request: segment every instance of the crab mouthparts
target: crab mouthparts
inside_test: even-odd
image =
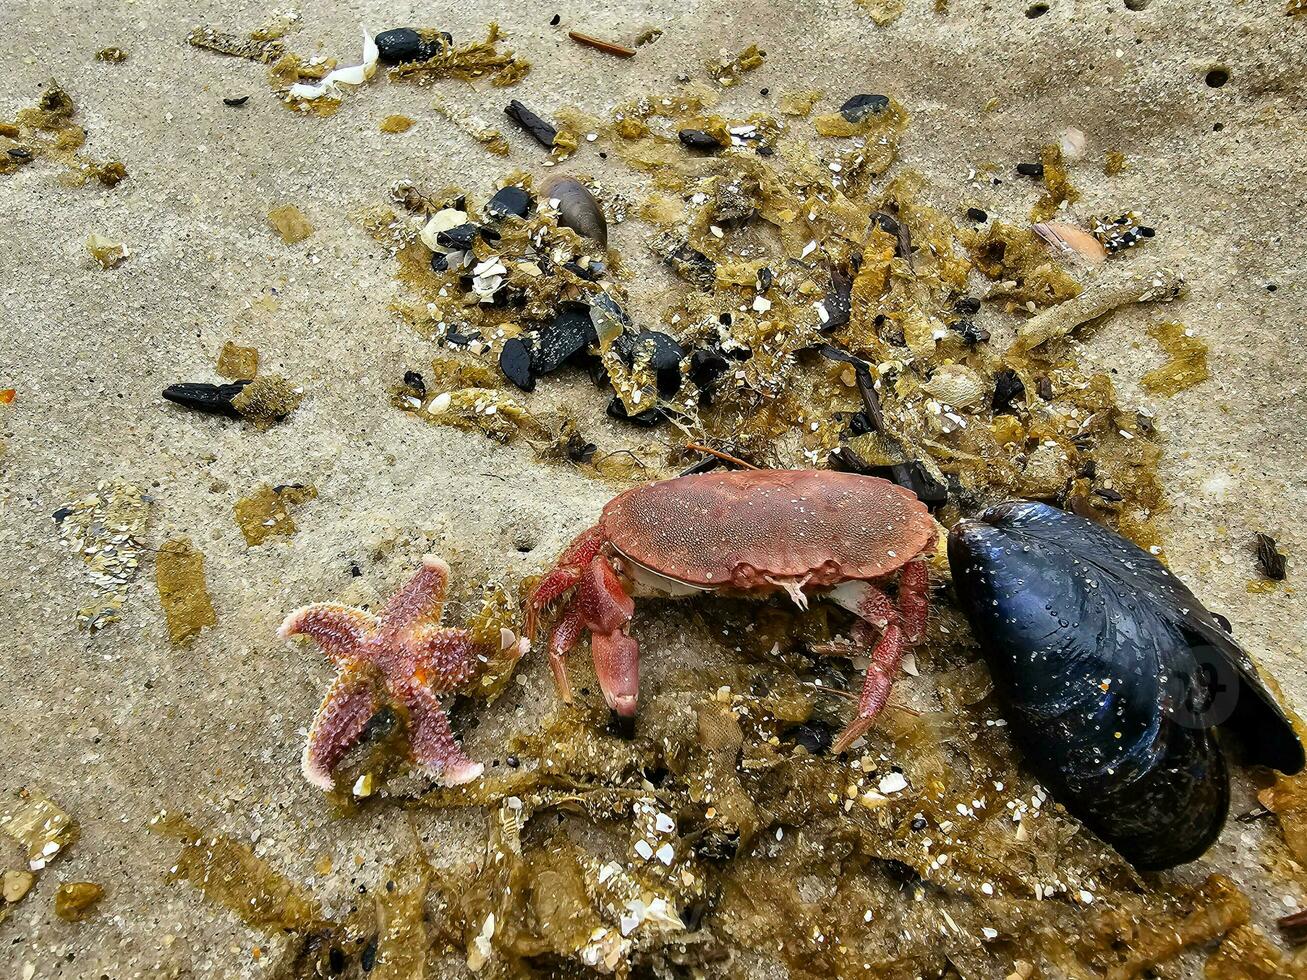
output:
[[[805,611],[809,608],[808,598],[801,589],[811,578],[810,574],[804,576],[800,579],[788,578],[775,578],[771,576],[766,576],[766,581],[773,586],[784,589],[798,608]]]

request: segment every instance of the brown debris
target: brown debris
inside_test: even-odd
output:
[[[1285,555],[1279,551],[1275,539],[1267,534],[1259,532],[1255,536],[1257,561],[1261,573],[1269,579],[1277,581],[1285,580],[1287,573],[1287,560]]]
[[[156,560],[156,581],[161,604],[165,613],[170,640],[175,647],[187,644],[203,629],[216,623],[217,619],[207,588],[203,569],[204,557],[185,536],[168,540],[160,547]]]
[[[317,498],[317,490],[311,486],[295,485],[272,487],[262,483],[248,496],[238,500],[234,507],[235,519],[249,547],[259,546],[270,537],[292,537],[297,529],[289,508]]]
[[[224,343],[216,363],[216,371],[220,376],[234,380],[252,380],[257,374],[259,352],[257,348],[240,346],[229,340]]]
[[[54,898],[54,912],[62,919],[69,922],[79,922],[89,916],[94,907],[104,897],[104,888],[98,883],[84,882],[69,882],[59,885]]]
[[[231,400],[232,407],[259,430],[266,431],[295,410],[303,399],[303,394],[285,379],[275,375],[264,375],[254,379]]]
[[[572,30],[568,35],[572,40],[584,46],[588,46],[606,53],[625,58],[633,57],[636,53],[634,49],[578,31]]]
[[[392,114],[384,118],[380,124],[380,131],[389,134],[398,134],[406,132],[416,124],[415,120],[408,116],[399,114]]]
[[[268,222],[286,244],[295,244],[309,238],[314,232],[314,227],[296,205],[288,203],[268,211]]]

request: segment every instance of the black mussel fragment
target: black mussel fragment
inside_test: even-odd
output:
[[[683,145],[690,149],[701,151],[712,152],[722,149],[723,145],[716,137],[706,131],[695,129],[681,129],[678,133],[678,138]]]
[[[427,390],[424,378],[422,374],[416,371],[410,370],[406,370],[403,375],[403,383],[415,391],[421,397],[425,397]]]
[[[624,333],[614,340],[613,349],[629,368],[643,361],[655,375],[659,394],[663,397],[671,397],[679,391],[682,381],[680,366],[686,351],[673,337],[658,331],[642,330],[635,334]]]
[[[433,252],[430,261],[431,270],[437,273],[445,273],[448,269],[448,257],[446,253],[437,252]]]
[[[715,387],[716,383],[729,367],[729,362],[723,354],[717,350],[709,348],[694,351],[691,356],[688,374],[690,379],[701,392],[706,395]]]
[[[820,330],[826,333],[849,324],[851,316],[851,292],[854,278],[842,270],[836,268],[831,270],[830,287],[826,294],[823,303],[827,313],[827,318],[821,325]]]
[[[452,44],[452,36],[445,32],[423,32],[410,28],[398,28],[381,32],[375,36],[374,41],[377,47],[379,60],[384,64],[393,65],[430,59],[440,52],[440,38],[447,47]]]
[[[1220,725],[1243,736],[1249,760],[1292,774],[1304,768],[1304,749],[1284,713],[1262,683],[1253,664],[1219,621],[1158,560],[1125,539],[1094,522],[1044,504],[1013,500],[957,524],[949,535],[948,556],[958,597],[987,660],[1015,738],[1031,769],[1063,805],[1140,869],[1163,869],[1198,858],[1220,834],[1229,806],[1229,773],[1214,729]]]
[[[570,261],[563,264],[563,268],[584,280],[591,282],[596,282],[603,278],[607,271],[607,265],[600,261],[591,261],[586,267],[575,261]]]
[[[805,749],[810,755],[820,755],[826,752],[832,743],[834,733],[830,727],[818,722],[794,725],[786,730],[781,734],[781,741]]]
[[[999,371],[995,376],[995,389],[992,400],[992,408],[995,413],[1013,412],[1012,402],[1024,396],[1025,392],[1024,384],[1019,376],[1014,370],[1005,368]]]
[[[479,226],[473,223],[465,223],[437,233],[436,240],[437,244],[451,251],[466,251],[471,249],[481,230]]]
[[[605,216],[598,202],[587,186],[575,178],[563,175],[555,175],[546,180],[541,189],[541,196],[558,209],[558,225],[569,228],[578,234],[596,242],[603,248],[607,248],[607,229]]]
[[[529,212],[532,202],[530,194],[521,187],[511,185],[502,188],[494,194],[486,204],[485,209],[487,216],[495,220],[502,220],[508,217],[525,218]]]
[[[1039,162],[1032,163],[1024,162],[1016,165],[1016,172],[1021,175],[1041,180],[1044,175],[1044,165]]]
[[[890,104],[887,96],[875,94],[860,94],[852,97],[840,107],[839,112],[849,123],[857,123],[861,122],[871,115],[884,111]]]
[[[665,419],[665,415],[658,408],[652,408],[633,415],[629,414],[621,398],[615,395],[609,402],[606,410],[609,417],[640,427],[649,428],[656,426]]]
[[[568,363],[575,363],[584,357],[591,346],[597,344],[597,336],[587,309],[568,309],[563,311],[537,331],[532,351],[532,371],[537,376],[551,373]]]
[[[514,99],[504,109],[505,114],[540,144],[547,149],[552,148],[557,132],[555,128],[528,108],[518,100]]]
[[[231,383],[216,385],[208,383],[179,383],[171,385],[163,390],[162,395],[165,399],[188,408],[232,418],[240,418],[242,413],[233,405],[233,401],[251,381],[239,380]]]
[[[664,263],[680,278],[702,289],[712,289],[716,281],[716,266],[713,260],[687,243],[683,241],[675,244],[670,244],[659,253]]]
[[[533,369],[533,352],[529,340],[520,336],[507,340],[500,352],[499,363],[500,369],[507,379],[520,389],[528,392],[535,389],[535,375]]]

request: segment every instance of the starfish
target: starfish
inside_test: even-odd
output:
[[[324,790],[333,789],[333,769],[357,742],[369,720],[384,703],[392,704],[406,717],[410,754],[416,764],[445,785],[459,785],[479,777],[484,767],[466,756],[453,735],[439,697],[463,689],[489,657],[517,644],[519,657],[528,641],[519,639],[509,630],[502,630],[498,650],[476,641],[468,630],[440,627],[450,571],[448,565],[435,555],[426,555],[420,571],[387,602],[379,617],[359,608],[332,603],[314,603],[293,611],[277,631],[283,639],[302,634],[313,639],[340,671],[315,715],[302,759],[302,769],[307,781]]]

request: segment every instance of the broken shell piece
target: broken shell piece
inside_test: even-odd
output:
[[[607,228],[603,210],[589,189],[577,179],[564,175],[553,175],[542,184],[542,197],[558,210],[558,222],[561,226],[569,228],[578,234],[596,241],[603,248],[607,248]]]
[[[365,26],[363,30],[364,38],[363,58],[361,64],[334,70],[328,74],[316,86],[300,83],[291,86],[288,94],[293,98],[304,100],[314,100],[327,95],[339,98],[339,85],[360,86],[375,73],[379,52],[371,32]]]
[[[1060,255],[1072,257],[1092,267],[1100,265],[1107,258],[1107,252],[1103,245],[1090,233],[1074,225],[1060,222],[1036,223],[1032,229]]]
[[[923,388],[941,402],[956,408],[965,408],[976,404],[982,400],[985,394],[985,386],[978,374],[970,368],[959,364],[948,364],[937,368]]]
[[[1059,147],[1065,161],[1077,161],[1084,156],[1087,144],[1086,135],[1076,127],[1068,127],[1061,136]]]

